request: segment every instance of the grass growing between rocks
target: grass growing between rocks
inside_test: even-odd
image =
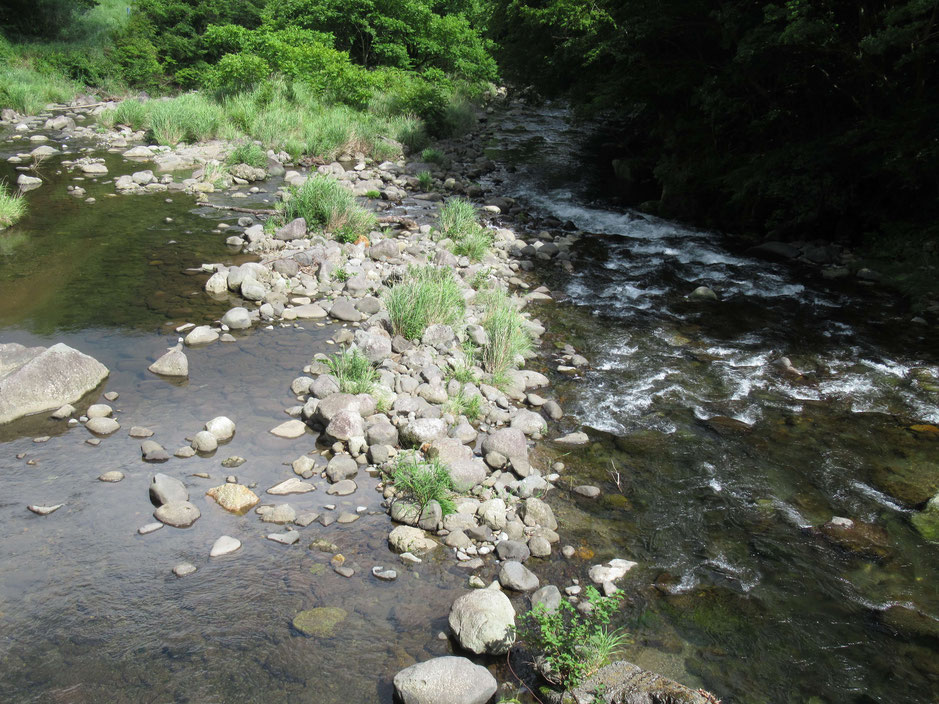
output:
[[[226,159],[226,163],[230,166],[235,166],[243,163],[256,168],[267,168],[267,154],[261,146],[253,142],[244,142],[234,147]]]
[[[482,326],[488,335],[489,341],[482,351],[482,359],[484,367],[489,373],[498,378],[517,365],[519,358],[523,358],[532,351],[532,337],[528,330],[526,321],[510,296],[500,290],[486,293],[481,302],[485,311]]]
[[[418,173],[417,177],[421,190],[426,192],[430,191],[433,185],[433,178],[430,172],[425,170]]]
[[[474,422],[480,418],[481,414],[481,397],[478,395],[467,396],[461,387],[459,392],[448,400],[444,407],[445,412],[451,413],[455,416],[465,416],[469,421]]]
[[[420,338],[428,326],[434,324],[444,324],[451,325],[461,320],[465,310],[465,302],[462,291],[451,269],[427,266],[410,268],[404,280],[392,287],[385,297],[385,301],[394,334],[400,335],[410,340]]]
[[[324,361],[331,373],[337,379],[341,393],[356,394],[367,394],[373,391],[378,375],[372,363],[357,350],[343,350]]]
[[[452,497],[452,481],[448,468],[438,460],[419,460],[417,453],[412,451],[400,453],[395,462],[391,475],[392,481],[400,498],[413,501],[418,507],[420,515],[431,501],[436,500],[441,508],[443,515],[454,513],[456,509]]]
[[[20,194],[10,192],[4,183],[0,183],[0,229],[8,227],[12,225],[25,216],[27,209],[25,198]]]
[[[340,241],[353,242],[361,236],[367,235],[378,223],[374,214],[357,203],[353,194],[334,178],[318,174],[311,177],[300,188],[291,188],[289,198],[284,202],[283,217],[288,221],[302,217],[307,221],[308,225],[322,228],[324,232],[331,233]]]
[[[48,103],[63,103],[71,101],[80,90],[80,85],[63,77],[39,72],[28,65],[0,66],[0,107],[9,107],[21,114],[32,115],[42,112]]]
[[[468,201],[460,198],[455,198],[447,201],[440,211],[439,222],[440,235],[452,240],[451,251],[458,256],[467,256],[472,261],[479,261],[488,253],[493,241],[492,234],[478,223],[476,207]]]

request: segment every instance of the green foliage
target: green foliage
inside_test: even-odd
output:
[[[0,31],[10,36],[56,38],[67,25],[81,14],[88,11],[96,4],[94,0],[6,0],[0,7]]]
[[[433,148],[426,148],[421,153],[421,159],[426,162],[441,164],[441,165],[445,163],[446,159],[445,155],[437,149]]]
[[[377,199],[381,198],[381,192],[373,189],[366,192],[365,197],[372,199]]]
[[[479,261],[489,250],[493,242],[492,234],[477,223],[475,207],[468,200],[457,198],[447,200],[440,213],[439,225],[442,236],[449,238],[453,243],[451,249],[456,256],[467,256],[473,261]]]
[[[0,229],[8,227],[12,225],[25,216],[27,209],[26,202],[22,195],[23,194],[11,193],[8,189],[5,183],[0,182]]]
[[[342,393],[357,394],[367,394],[372,392],[378,375],[372,363],[357,350],[342,350],[326,360],[326,364],[337,380]]]
[[[333,271],[333,276],[336,281],[343,282],[347,281],[350,277],[350,274],[343,268],[341,267]]]
[[[421,190],[425,191],[430,191],[433,185],[433,178],[430,172],[425,170],[418,173],[418,180]]]
[[[467,256],[471,261],[476,262],[480,261],[489,251],[493,241],[493,234],[488,230],[482,227],[478,227],[460,239],[455,241],[452,247],[452,252],[458,256]]]
[[[584,591],[584,597],[591,607],[586,614],[580,611],[566,599],[561,600],[559,608],[553,614],[541,603],[521,618],[518,633],[519,637],[534,653],[543,654],[547,668],[544,674],[549,681],[566,689],[575,687],[601,667],[627,642],[627,635],[617,632],[610,632],[606,628],[623,598],[623,591],[618,591],[607,597],[601,595],[594,586],[587,586]]]
[[[262,58],[250,53],[238,53],[236,54],[227,54],[220,58],[217,63],[206,72],[205,86],[220,95],[230,95],[253,89],[271,74],[271,66]]]
[[[471,422],[478,420],[481,414],[481,396],[477,394],[467,396],[461,388],[457,395],[450,397],[444,407],[445,412],[451,413],[455,416],[463,415]]]
[[[419,339],[428,326],[434,324],[454,324],[462,318],[465,310],[465,302],[462,292],[451,269],[426,266],[418,268],[410,268],[404,280],[394,285],[385,296],[385,301],[394,334],[401,335],[407,339]]]
[[[366,235],[376,224],[376,216],[370,211],[358,205],[352,193],[333,177],[317,174],[310,178],[299,188],[291,188],[289,197],[283,205],[285,219],[290,220],[301,217],[305,218],[309,226],[318,226],[328,233],[332,233],[342,241],[355,241],[359,236]]]
[[[611,109],[628,116],[618,132],[620,172],[629,176],[623,185],[633,202],[653,201],[659,213],[693,219],[698,224],[780,238],[822,237],[855,241],[895,230],[894,224],[903,221],[911,234],[939,220],[934,174],[939,147],[939,44],[936,40],[936,2],[915,0],[857,5],[830,0],[754,3],[737,0],[718,4],[688,0],[655,4],[642,0],[599,0],[587,4],[562,0],[496,0],[492,24],[508,73],[537,83],[546,94],[566,93],[586,109]]]
[[[49,102],[68,102],[76,95],[79,89],[78,85],[64,78],[41,73],[28,66],[0,66],[0,107],[9,107],[20,113],[29,115],[41,112]]]
[[[408,499],[417,504],[419,514],[423,512],[428,503],[435,500],[439,503],[444,515],[455,513],[455,507],[452,497],[452,481],[448,468],[437,460],[419,460],[416,451],[401,452],[396,459],[392,472],[391,478],[399,497]]]
[[[243,142],[235,147],[229,154],[226,160],[227,165],[233,166],[244,163],[256,168],[266,168],[267,164],[267,154],[263,148],[254,142]]]
[[[460,361],[451,362],[447,375],[448,380],[455,379],[463,384],[468,383],[478,384],[479,380],[475,370],[476,360],[478,349],[472,343],[468,342],[463,345],[464,358]]]
[[[490,339],[482,351],[482,358],[485,369],[491,374],[500,375],[515,367],[517,359],[530,353],[532,346],[532,337],[528,330],[525,320],[511,297],[500,291],[492,291],[482,296],[481,303],[484,309],[484,316],[481,324]]]

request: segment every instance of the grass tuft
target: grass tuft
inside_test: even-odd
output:
[[[457,395],[450,398],[447,402],[444,407],[445,412],[451,413],[455,416],[463,415],[471,422],[478,420],[481,414],[481,397],[476,394],[467,396],[461,388]]]
[[[427,266],[418,268],[410,268],[404,280],[393,286],[386,296],[386,303],[393,332],[408,339],[419,339],[429,325],[440,323],[452,325],[461,319],[465,310],[465,299],[451,269]]]
[[[27,209],[26,201],[22,194],[16,193],[11,193],[7,188],[5,184],[0,183],[0,228],[9,227],[25,216]]]
[[[378,374],[371,362],[357,350],[344,350],[327,359],[325,363],[337,380],[342,393],[357,394],[367,394],[372,392],[378,378]]]
[[[452,198],[445,203],[440,212],[439,219],[439,227],[441,236],[450,239],[453,243],[450,250],[457,256],[467,256],[472,261],[480,261],[489,251],[493,241],[492,234],[478,223],[476,210],[472,203],[462,198]]]
[[[229,154],[226,160],[226,164],[230,166],[235,166],[243,163],[256,168],[267,168],[267,153],[261,146],[253,142],[245,142],[236,146]]]
[[[510,296],[500,291],[486,293],[481,302],[485,311],[482,326],[488,335],[489,341],[482,351],[482,360],[486,371],[498,378],[509,370],[515,367],[517,359],[530,353],[532,348],[532,338],[529,332],[524,318]]]
[[[79,91],[79,84],[62,77],[40,72],[27,65],[17,66],[0,66],[0,107],[9,107],[19,113],[30,115],[42,112],[48,103],[66,103],[72,100]]]
[[[433,178],[430,172],[425,170],[420,172],[417,177],[420,187],[422,191],[430,191],[433,185]]]
[[[290,196],[284,203],[284,218],[288,221],[302,216],[310,226],[318,226],[325,232],[333,233],[338,240],[346,242],[354,241],[359,237],[365,235],[376,226],[377,220],[375,214],[357,204],[354,196],[336,178],[318,174],[310,178],[299,188],[291,188]]]
[[[444,515],[455,513],[455,506],[451,495],[452,489],[452,481],[448,468],[437,460],[419,460],[417,453],[412,451],[399,454],[392,471],[392,480],[399,495],[414,501],[418,506],[420,515],[429,502],[435,500],[439,503]]]

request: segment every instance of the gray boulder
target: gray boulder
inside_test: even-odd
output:
[[[181,349],[181,345],[177,345],[171,348],[164,354],[148,367],[149,371],[163,376],[182,377],[188,377],[188,359]]]
[[[159,506],[173,502],[181,502],[188,501],[189,497],[189,493],[182,481],[164,474],[158,473],[152,478],[149,490],[150,499],[155,505]]]
[[[479,589],[467,593],[457,598],[452,604],[448,619],[449,625],[454,636],[463,648],[477,654],[501,654],[506,652],[515,641],[515,611],[508,597],[498,589]]]
[[[356,345],[363,355],[373,363],[378,363],[389,357],[392,353],[391,338],[388,332],[378,325],[374,325],[366,330],[359,330],[355,332],[354,340]]]
[[[246,329],[251,327],[252,322],[248,310],[243,307],[234,307],[225,313],[220,322],[232,329]],[[263,288],[262,290],[262,298],[263,296]]]
[[[503,428],[489,435],[483,440],[482,447],[484,453],[497,453],[509,459],[516,457],[527,458],[528,454],[527,442],[524,433],[519,428]]]
[[[398,700],[404,704],[486,704],[497,692],[497,682],[487,669],[473,663],[466,658],[453,656],[443,656],[413,665],[397,673],[394,678],[393,683]]]
[[[61,343],[48,348],[38,347],[28,348],[15,343],[0,344],[0,424],[8,422],[27,415],[56,409],[66,404],[77,400],[100,384],[109,374],[108,369],[95,359]]]
[[[693,690],[679,683],[643,669],[629,662],[619,661],[606,666],[565,694],[562,700],[563,704],[658,704],[665,701],[671,704],[708,704],[717,700],[707,696],[700,690]],[[604,693],[599,698],[595,695],[598,691]]]
[[[276,231],[273,237],[277,240],[286,241],[305,238],[306,234],[307,224],[304,218],[297,218],[288,223]]]
[[[540,585],[538,577],[521,563],[516,561],[506,561],[500,570],[498,577],[500,584],[505,587],[513,590],[522,592],[535,591]]]

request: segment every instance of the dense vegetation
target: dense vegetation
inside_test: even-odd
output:
[[[665,3],[642,0],[495,0],[494,32],[506,71],[519,82],[534,83],[544,93],[567,95],[586,108],[614,111],[623,121],[619,174],[629,183],[634,202],[649,200],[648,207],[730,230],[793,238],[857,238],[936,227],[939,145],[939,94],[936,71],[939,54],[939,4],[934,0],[793,1],[779,2],[677,0]]]

